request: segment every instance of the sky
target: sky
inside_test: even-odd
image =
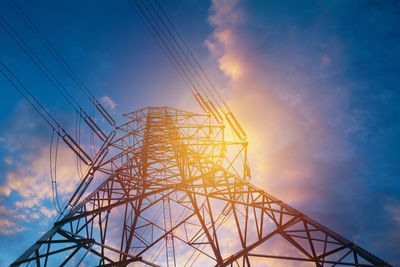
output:
[[[396,266],[400,266],[400,140],[400,18],[400,4],[396,1],[328,1],[302,1],[178,0],[160,2],[246,131],[248,136],[252,182],[335,231]],[[170,106],[196,112],[200,110],[192,96],[127,1],[25,1],[16,1],[97,98],[104,104],[118,121],[122,114],[148,106]],[[52,131],[10,84],[0,76],[0,210],[0,266],[7,266],[46,231],[56,213],[52,201],[49,156]],[[0,27],[0,59],[29,87],[32,92],[71,133],[75,133],[76,113]],[[90,110],[89,102],[7,4],[5,0],[0,0],[0,13],[41,57],[85,109]],[[78,178],[75,159],[67,149],[61,149],[58,162],[59,192],[62,198],[73,190]]]

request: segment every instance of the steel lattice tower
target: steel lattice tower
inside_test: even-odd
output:
[[[211,115],[196,114],[166,107],[150,107],[124,115],[127,121],[112,132],[105,143],[104,153],[99,154],[81,185],[70,200],[66,215],[59,217],[50,230],[15,261],[12,265],[33,264],[40,266],[62,266],[66,265],[101,266],[193,266],[274,266],[303,266],[391,266],[360,247],[330,230],[293,208],[253,185],[249,181],[249,170],[247,162],[247,142],[230,140],[223,125],[216,123]],[[89,195],[85,193],[91,180],[102,181]]]

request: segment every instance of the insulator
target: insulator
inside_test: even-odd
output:
[[[199,93],[195,93],[197,94],[194,94],[196,100],[199,104],[205,113],[209,113],[210,111],[210,109],[202,97]]]
[[[239,138],[241,140],[245,140],[246,138],[246,134],[242,128],[239,123],[230,111],[225,117],[235,133]]]
[[[90,157],[73,138],[69,135],[63,130],[64,134],[64,135],[59,134],[63,140],[67,145],[67,146],[71,148],[80,159],[87,165],[91,165],[92,161],[92,160]]]
[[[221,124],[223,121],[223,119],[220,113],[216,108],[212,102],[210,101],[208,101],[209,106],[212,108],[211,111],[213,115],[217,122]]]
[[[96,101],[96,107],[97,109],[102,115],[111,126],[115,126],[115,122],[113,118],[111,116],[104,108],[101,104]]]

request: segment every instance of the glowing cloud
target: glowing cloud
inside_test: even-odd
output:
[[[237,79],[241,78],[244,73],[245,66],[237,47],[237,42],[242,42],[235,33],[235,26],[242,23],[244,19],[242,10],[236,8],[237,1],[214,1],[210,9],[211,14],[209,17],[209,21],[215,28],[214,32],[205,42],[208,48],[214,55],[218,57],[219,68],[227,75],[236,80]]]
[[[106,106],[107,107],[111,109],[112,110],[118,105],[108,96],[103,96],[101,99],[101,100]]]
[[[215,0],[210,8],[209,23],[215,27],[213,32],[205,42],[213,58],[218,62],[220,70],[230,78],[228,82],[223,80],[216,81],[220,86],[230,92],[228,102],[237,117],[248,134],[250,163],[252,170],[253,182],[268,190],[274,195],[290,203],[305,203],[317,198],[319,193],[309,184],[313,182],[319,171],[317,166],[322,165],[321,161],[329,162],[346,158],[352,155],[346,142],[333,134],[325,121],[323,112],[330,106],[338,109],[337,105],[342,104],[346,96],[338,94],[325,96],[331,101],[316,113],[321,106],[312,94],[304,89],[307,83],[307,77],[297,76],[295,85],[286,80],[277,80],[276,76],[265,71],[268,61],[265,55],[256,54],[253,48],[261,46],[265,40],[251,34],[247,28],[246,21],[247,16],[246,11],[238,1],[221,1]],[[330,65],[331,57],[323,56],[320,63],[324,67]],[[321,101],[326,101],[324,97]]]
[[[0,218],[0,233],[7,235],[10,235],[18,233],[24,230],[25,229],[19,226],[14,222],[4,218]]]
[[[46,207],[47,203],[52,203],[52,191],[49,167],[49,147],[43,147],[37,155],[20,155],[24,160],[24,164],[20,164],[19,168],[13,171],[8,172],[6,176],[7,184],[0,187],[0,194],[8,196],[13,193],[17,196],[19,200],[14,202],[14,207],[10,207],[0,206],[0,232],[9,235],[23,231],[25,229],[19,225],[23,222],[30,222],[44,217],[50,218],[56,215],[56,210],[51,206]],[[63,163],[57,165],[57,183],[60,200],[75,187],[78,175],[73,171],[76,167],[76,160],[68,148],[60,144],[58,152],[58,161]]]

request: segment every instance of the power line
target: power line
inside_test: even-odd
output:
[[[201,71],[201,72],[205,77],[208,82],[211,86],[214,91],[214,92],[221,102],[225,105],[227,105],[220,95],[216,89],[216,88],[209,77],[204,70],[195,56],[192,52],[175,26],[172,22],[171,20],[160,4],[158,0],[154,0],[156,4],[167,21],[182,43]],[[213,96],[213,94],[209,93]]]
[[[30,104],[52,129],[56,130],[57,127],[61,127],[58,123],[47,110],[31,93],[22,83],[9,68],[5,65],[1,59],[0,60],[0,64],[5,70],[0,69],[0,71],[3,75],[10,83],[28,102]],[[19,85],[23,90],[20,89],[16,83],[20,84]],[[10,77],[10,76],[14,78],[14,82]],[[24,94],[26,93],[27,95]]]
[[[183,73],[185,84],[187,85],[186,79],[189,81],[190,87],[188,86],[197,101],[205,112],[212,114],[216,121],[222,124],[225,119],[231,127],[238,138],[242,140],[246,140],[246,135],[242,127],[233,114],[230,108],[220,95],[209,77],[201,66],[199,62],[190,49],[174,25],[157,0],[154,0],[157,5],[153,5],[151,0],[147,1],[134,0],[136,7],[135,9],[139,15],[149,31],[159,44],[164,47],[163,51],[167,52],[168,58],[172,58],[174,69]]]
[[[133,6],[131,2],[129,1],[132,7],[137,13],[144,24],[161,48],[167,55],[168,58],[178,73],[192,92],[193,88],[197,92],[196,88],[182,64],[177,56],[173,53],[171,49],[156,29],[154,24],[152,23],[150,19],[139,5]]]
[[[30,19],[22,9],[16,3],[9,0],[5,0],[7,3],[35,35],[49,51],[66,72],[76,83],[79,87],[86,95],[92,102],[96,101],[95,97],[71,68],[66,62],[63,58],[55,49],[48,40],[39,29]]]
[[[206,112],[209,112],[209,108],[207,103],[211,103],[209,97],[204,91],[201,84],[198,79],[199,77],[198,73],[193,72],[193,65],[188,58],[183,50],[176,41],[169,30],[165,31],[165,23],[161,22],[156,19],[161,17],[157,14],[155,14],[156,18],[152,14],[146,4],[147,2],[143,2],[142,7],[139,3],[139,1],[135,0],[136,5],[146,19],[148,23],[156,34],[166,47],[169,52],[176,58],[187,77],[189,79],[193,89],[201,98],[205,107],[207,108]],[[200,91],[203,92],[203,96],[201,96]],[[191,70],[188,65],[192,66]],[[205,101],[203,97],[207,98]]]
[[[151,2],[151,1],[146,2],[148,3],[167,31],[184,56],[187,61],[188,62],[198,78],[199,78],[204,87],[207,89],[208,93],[215,102],[219,105],[213,94],[211,92],[196,68],[196,66],[190,59],[190,55],[197,65],[199,67],[202,69],[200,65],[186,44],[183,39],[162,8],[158,1],[155,1],[157,5],[166,19],[168,23],[172,26],[172,30],[170,30],[170,28],[165,21],[164,21],[159,13]],[[183,47],[179,44],[178,40],[179,40],[183,43]],[[176,39],[173,33],[174,31],[178,37]],[[185,53],[185,48],[188,53],[190,54],[188,56],[186,52]],[[219,96],[218,92],[216,90],[216,94]],[[204,72],[203,70],[203,74],[205,74]]]
[[[63,85],[55,76],[42,60],[38,57],[30,47],[24,40],[13,28],[7,21],[4,17],[0,16],[0,25],[6,32],[22,50],[25,54],[38,68],[45,76],[50,82],[57,90],[67,101],[74,110],[79,113],[91,130],[95,132],[98,137],[103,141],[106,139],[106,135],[101,129],[77,102],[74,98]]]
[[[5,0],[8,4],[27,26],[56,60],[68,75],[77,85],[81,90],[88,98],[91,103],[96,107],[109,124],[113,126],[115,125],[115,121],[109,113],[94,96],[91,92],[70,66],[44,35],[23,10],[23,9],[14,2],[9,0]]]
[[[92,160],[90,157],[82,148],[66,131],[49,112],[38,100],[8,67],[4,63],[0,58],[0,64],[3,69],[0,68],[0,72],[10,83],[27,101],[34,109],[45,121],[63,140],[68,147],[75,152],[75,153],[85,164],[90,165]]]
[[[59,136],[57,135],[56,149],[55,153],[54,172],[54,176],[53,173],[52,155],[53,145],[54,133],[54,129],[53,129],[50,142],[49,155],[50,161],[49,159],[50,167],[50,173],[51,179],[52,193],[53,205],[58,214],[63,214],[62,210],[60,207],[58,196],[57,185],[57,164],[58,152],[59,140]]]
[[[13,28],[7,21],[4,17],[0,16],[0,25],[3,29],[13,40],[20,48],[25,54],[39,69],[45,76],[49,80],[75,111],[83,110],[76,101],[69,93],[66,89],[61,83],[48,68],[44,63],[33,51],[30,47],[24,40]]]
[[[199,84],[197,80],[184,61],[181,56],[171,42],[166,36],[165,32],[161,29],[161,34],[156,28],[156,24],[160,28],[159,24],[156,22],[152,22],[151,18],[145,12],[136,0],[135,1],[136,6],[134,6],[129,2],[133,8],[138,14],[142,21],[153,37],[160,46],[162,50],[166,53],[168,58],[177,72],[182,78],[187,86],[194,96],[197,101],[200,105],[204,112],[211,113],[218,122],[221,122],[221,118],[219,118],[215,115],[218,114],[215,109],[211,109],[210,105],[211,101],[209,100],[207,95],[205,95],[206,99],[205,101],[204,97],[194,83]],[[176,50],[175,54],[172,50]]]

